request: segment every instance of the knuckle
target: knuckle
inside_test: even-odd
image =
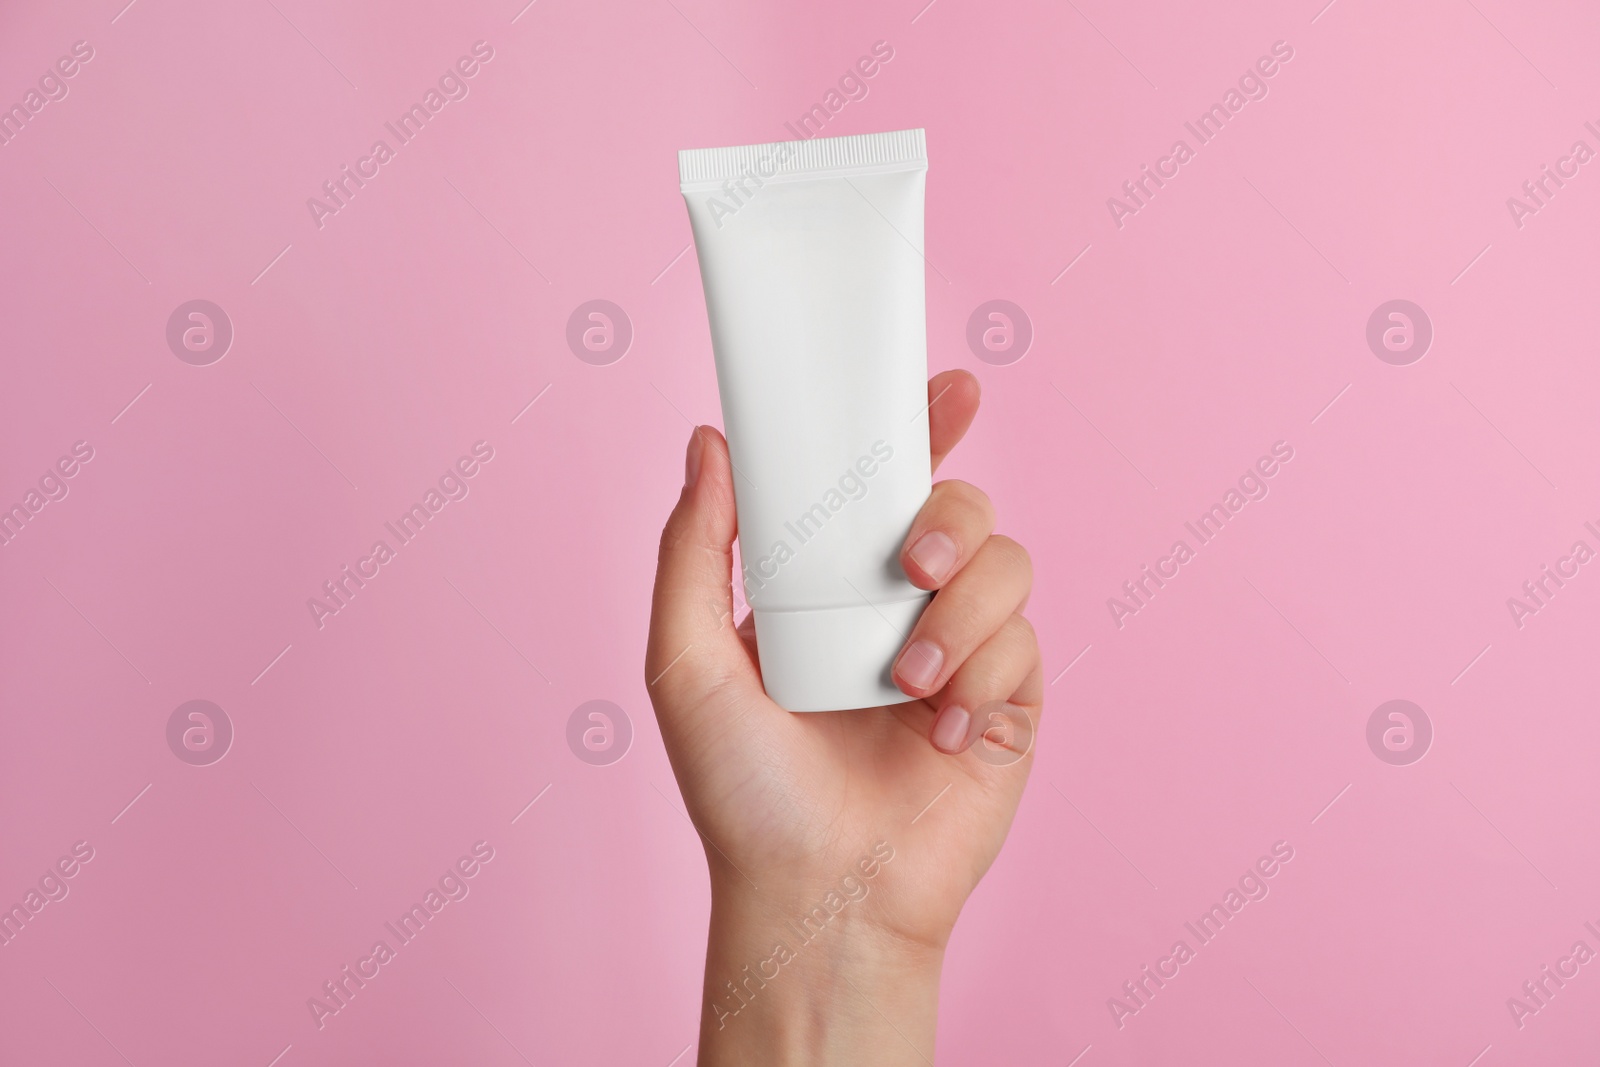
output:
[[[992,514],[993,508],[990,499],[986,493],[971,483],[957,479],[950,479],[937,483],[934,490],[934,498],[943,501],[951,510],[968,514],[975,512],[981,515]]]
[[[988,494],[974,485],[963,481],[954,482],[959,487],[959,498],[966,511],[970,514],[974,514],[985,523],[992,524],[994,513],[994,507]]]
[[[1027,575],[1030,583],[1033,571],[1031,557],[1027,549],[1018,542],[1006,535],[996,534],[989,538],[988,547],[995,552],[1004,565],[1018,569]]]
[[[973,595],[968,589],[949,597],[938,622],[944,632],[963,641],[973,641],[984,627],[988,617],[984,601],[981,597]]]
[[[670,518],[662,530],[658,548],[658,560],[664,560],[675,552],[685,539],[680,524]]]
[[[664,559],[678,551],[689,539],[693,533],[691,518],[681,496],[680,501],[669,514],[663,526],[659,543],[658,558]]]
[[[937,595],[912,634],[912,641],[924,637],[936,643],[948,657],[959,658],[975,645],[975,611],[969,600],[942,592]],[[947,660],[946,669],[960,667],[960,663]]]
[[[955,687],[971,703],[981,703],[989,700],[1002,699],[1009,694],[1010,687],[1008,675],[1001,663],[985,656],[981,661],[971,661],[963,667]]]

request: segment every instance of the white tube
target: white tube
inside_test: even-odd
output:
[[[893,661],[931,595],[910,584],[898,561],[901,545],[931,489],[928,420],[923,223],[926,158],[923,129],[887,133],[679,152],[680,176],[700,264],[734,479],[745,596],[753,611],[764,687],[774,702],[791,711],[828,711],[910,701],[889,677]]]

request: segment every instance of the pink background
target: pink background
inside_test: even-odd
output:
[[[1588,565],[1519,629],[1505,602],[1600,522],[1594,315],[1600,163],[1590,163],[1519,229],[1505,202],[1600,122],[1600,11],[1577,0],[1183,4],[740,4],[711,0],[320,5],[304,0],[72,0],[0,12],[0,103],[15,102],[78,39],[95,55],[0,153],[5,388],[0,391],[0,505],[10,508],[80,439],[95,456],[0,554],[0,904],[12,905],[80,839],[95,856],[0,954],[0,1062],[87,1064],[679,1064],[692,1061],[709,888],[644,692],[641,663],[658,528],[679,490],[688,421],[720,422],[702,293],[676,178],[676,149],[775,140],[880,39],[895,52],[828,134],[927,127],[930,365],[978,372],[986,407],[946,473],[979,482],[1037,563],[1032,606],[1052,684],[1033,777],[1007,847],[967,908],[945,966],[940,1063],[1557,1064],[1599,1054],[1600,964],[1590,963],[1519,1030],[1505,1003],[1600,921],[1596,767],[1600,566]],[[480,839],[495,858],[320,1032],[305,1003]],[[1106,603],[1279,439],[1295,456],[1225,530],[1119,630]],[[1119,1030],[1107,1004],[1280,839],[1296,850],[1271,887]],[[480,439],[495,458],[320,631],[305,604]],[[480,39],[495,51],[454,101],[319,230],[305,204]],[[1105,205],[1278,40],[1295,50],[1255,100],[1119,230]],[[224,760],[192,767],[167,748],[167,718],[192,698],[221,705],[237,732]],[[168,315],[195,297],[221,305],[236,334],[220,362],[191,367],[166,346]],[[1425,308],[1436,336],[1420,362],[1390,366],[1366,346],[1368,315],[1396,297]],[[981,363],[964,341],[968,315],[992,298],[1025,308],[1036,338],[1018,363]],[[567,316],[593,298],[624,307],[636,335],[621,361],[596,367],[567,349]],[[1424,760],[1392,767],[1367,747],[1368,715],[1396,697],[1420,704],[1435,730]],[[573,708],[599,698],[623,707],[636,736],[620,762],[586,765],[564,740]]]

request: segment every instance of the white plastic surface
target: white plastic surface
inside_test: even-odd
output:
[[[892,661],[929,597],[910,583],[898,563],[900,549],[931,488],[927,388],[924,235],[925,152],[923,130],[680,152],[681,179],[699,258],[734,480],[745,597],[755,613],[764,684],[777,704],[794,711],[838,710],[906,701],[888,679]]]
[[[796,712],[828,711],[890,705],[916,699],[901,692],[889,676],[890,665],[932,594],[913,599],[872,606],[863,605],[824,610],[754,613],[761,670],[767,694],[783,708]]]

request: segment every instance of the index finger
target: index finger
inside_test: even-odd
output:
[[[930,449],[932,467],[936,470],[942,461],[965,435],[972,423],[980,404],[981,388],[976,377],[966,370],[951,370],[933,376],[928,382]]]

